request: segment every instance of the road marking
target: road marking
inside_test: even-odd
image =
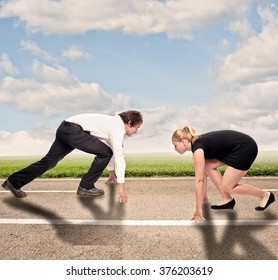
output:
[[[190,180],[195,180],[195,176],[181,176],[179,177],[125,177],[126,181],[176,181]],[[37,178],[32,182],[61,182],[65,181],[66,182],[70,181],[77,182],[75,181],[80,182],[80,178],[68,178],[64,177],[66,178]],[[244,177],[242,180],[261,180],[266,181],[277,180],[277,176],[269,176],[265,177],[257,176],[252,176],[248,177]],[[107,178],[101,178],[97,181],[107,181]],[[5,179],[0,179],[1,183],[5,181]],[[210,181],[209,177],[208,180]]]
[[[75,190],[30,190],[24,192],[28,193],[76,193],[77,189]],[[278,192],[278,189],[262,189],[265,191]],[[5,190],[0,190],[0,193],[8,193],[11,191]]]
[[[84,225],[107,226],[278,226],[278,220],[211,220],[199,222],[195,222],[188,220],[93,220],[71,219],[0,219],[0,224],[5,224],[36,225]]]
[[[76,193],[77,190],[27,190],[29,191],[24,191],[27,193]],[[1,189],[0,193],[7,193],[11,191],[5,190],[7,191],[2,191]]]

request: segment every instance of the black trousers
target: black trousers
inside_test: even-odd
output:
[[[7,178],[13,186],[18,189],[22,187],[55,166],[58,162],[75,149],[77,149],[92,154],[96,155],[96,156],[91,166],[86,174],[81,178],[80,186],[89,189],[94,188],[94,183],[98,180],[106,166],[107,166],[113,154],[112,149],[94,136],[82,129],[82,127],[77,124],[63,121],[56,131],[56,138],[49,151],[42,159],[17,172],[14,173]]]

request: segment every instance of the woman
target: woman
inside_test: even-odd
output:
[[[260,198],[260,205],[254,209],[258,211],[264,211],[269,205],[275,201],[275,197],[272,192],[268,192],[247,184],[239,183],[254,161],[257,155],[258,150],[256,142],[248,135],[232,130],[224,130],[211,132],[200,135],[196,134],[192,127],[187,126],[182,129],[176,130],[171,138],[176,151],[181,154],[187,151],[192,151],[195,171],[195,184],[196,210],[193,216],[192,220],[198,221],[204,219],[202,215],[202,201],[207,200],[206,187],[206,176],[208,175],[219,191],[223,199],[216,205],[211,205],[211,208],[216,210],[223,209],[233,209],[236,203],[232,195],[250,195]],[[221,166],[227,166],[223,176],[217,169]]]

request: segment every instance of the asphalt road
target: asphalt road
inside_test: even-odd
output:
[[[211,210],[208,204],[204,204],[203,209],[206,221],[202,223],[189,222],[194,212],[194,178],[164,178],[134,179],[128,178],[126,183],[129,199],[128,204],[121,204],[117,202],[117,186],[107,186],[102,178],[96,185],[106,191],[104,196],[93,198],[81,198],[75,194],[79,181],[74,179],[66,179],[36,180],[27,185],[24,189],[27,193],[27,197],[20,199],[14,197],[7,191],[1,188],[0,195],[0,260],[76,260],[80,259],[101,260],[105,259],[116,260],[257,260],[278,260],[278,250],[277,220],[278,212],[278,178],[246,178],[242,180],[258,187],[270,190],[276,195],[277,201],[264,212],[258,212],[253,209],[260,203],[256,198],[239,196],[234,198],[238,201],[234,210],[219,211]],[[218,203],[219,195],[213,185],[209,183],[209,198],[211,203]]]

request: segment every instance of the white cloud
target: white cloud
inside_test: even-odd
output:
[[[1,72],[5,74],[14,75],[12,76],[20,74],[20,72],[18,68],[13,65],[8,55],[9,54],[3,53],[0,58],[0,75],[1,73]]]
[[[32,137],[28,132],[24,131],[12,132],[14,133],[4,131],[0,131],[0,156],[27,155],[41,155],[45,153],[49,150],[51,143],[47,140]]]
[[[34,61],[32,67],[32,73],[34,74],[35,78],[40,78],[44,82],[49,83],[47,84],[65,87],[70,87],[75,85],[79,83],[78,82],[77,78],[70,74],[70,73],[67,68],[63,67],[60,65],[55,65],[51,66],[46,64],[41,63],[38,61]]]
[[[212,99],[206,104],[194,108],[190,108],[186,113],[195,117],[192,120],[195,127],[203,131],[225,128],[239,130],[250,134],[256,139],[261,149],[278,149],[278,140],[277,112],[278,104],[278,58],[274,55],[278,47],[278,37],[277,33],[278,23],[278,18],[275,9],[266,8],[257,10],[262,23],[261,29],[255,33],[252,27],[241,25],[234,26],[234,31],[241,30],[242,40],[237,46],[237,48],[221,60],[220,60],[218,76],[220,94]],[[243,18],[242,23],[246,22]]]
[[[278,149],[278,82],[272,81],[274,82],[268,82],[249,85],[242,87],[238,87],[235,91],[227,92],[221,96],[213,99],[209,102],[200,106],[196,106],[188,108],[183,112],[184,118],[188,119],[191,125],[195,128],[196,132],[202,133],[213,130],[226,129],[235,129],[249,134],[255,138],[261,149]]]
[[[158,152],[173,152],[173,146],[171,141],[172,133],[178,128],[188,123],[188,121],[183,118],[182,114],[174,108],[169,106],[163,106],[159,107],[150,109],[143,109],[141,110],[144,122],[142,126],[139,130],[137,135],[131,137],[126,140],[124,146],[126,152],[134,153],[139,152],[149,153]]]
[[[255,35],[255,31],[253,29],[251,24],[248,20],[247,18],[242,18],[244,19],[239,19],[235,21],[231,22],[229,28],[232,32],[237,33],[243,38],[247,38]]]
[[[214,0],[206,1],[206,5],[203,0],[171,0],[167,1],[149,0],[108,0],[104,1],[100,0],[85,1],[73,0],[50,1],[48,0],[35,1],[31,0],[14,0],[12,1],[5,1],[0,11],[0,17],[18,17],[21,22],[24,22],[27,29],[32,32],[42,32],[50,34],[58,34],[65,35],[82,34],[91,30],[102,30],[107,31],[116,30],[120,30],[124,33],[129,34],[145,35],[149,34],[166,33],[169,37],[176,38],[192,39],[192,32],[221,20],[241,18],[245,15],[248,10],[250,4],[258,1],[252,0]]]
[[[278,57],[276,54],[278,47],[278,35],[277,31],[278,27],[278,17],[274,12],[268,8],[259,11],[261,18],[264,23],[262,31],[258,34],[256,34],[243,41],[238,47],[236,51],[225,57],[220,68],[219,76],[219,80],[221,83],[246,84],[250,84],[255,82],[259,82],[273,80],[278,80]]]
[[[179,114],[178,113],[173,107],[168,106],[165,106],[156,108],[148,109],[143,109],[142,112],[144,119],[143,129],[138,138],[142,139],[147,138],[152,138],[158,139],[162,135],[165,133],[169,133],[169,131],[173,131],[176,127],[176,123],[179,118]]]
[[[87,59],[92,58],[90,54],[83,51],[80,47],[76,46],[72,46],[67,49],[63,50],[60,58],[53,56],[48,52],[40,48],[40,47],[36,42],[28,40],[23,40],[19,43],[23,49],[23,50],[28,51],[34,56],[45,61],[52,63],[57,63],[62,60],[60,59],[62,58],[66,59],[75,60],[83,58]]]
[[[86,83],[80,82],[77,78],[70,74],[67,69],[59,65],[51,66],[35,61],[33,64],[33,73],[37,79],[23,79],[7,76],[3,78],[0,84],[0,102],[8,104],[17,111],[21,111],[40,114],[46,116],[54,116],[66,113],[73,114],[83,112],[94,112],[112,113],[132,105],[131,104],[129,97],[122,93],[116,94],[112,96],[107,93],[96,83]]]
[[[80,47],[76,46],[71,46],[71,47],[63,51],[62,56],[63,58],[67,58],[73,60],[79,59],[82,58],[87,58],[85,59],[91,58],[91,56],[90,54],[85,52],[80,49]]]
[[[25,50],[30,52],[30,53],[36,57],[38,57],[44,60],[51,62],[56,62],[57,60],[56,58],[51,55],[47,52],[43,50],[39,47],[37,43],[29,40],[22,40],[20,43],[21,47]]]

